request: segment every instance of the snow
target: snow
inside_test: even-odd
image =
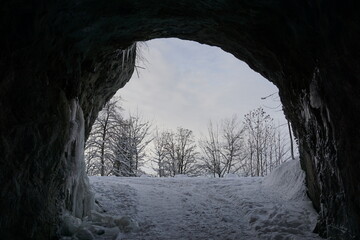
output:
[[[246,239],[322,239],[312,232],[316,223],[317,215],[305,193],[304,180],[304,173],[300,170],[299,160],[292,160],[282,165],[265,178],[237,177],[222,178],[190,177],[170,178],[157,178],[147,177],[143,178],[107,177],[90,177],[90,181],[95,193],[95,198],[103,212],[94,212],[90,230],[96,239],[165,239],[205,239],[209,240]]]
[[[301,169],[300,162],[296,160],[288,161],[273,170],[272,173],[264,178],[263,183],[264,188],[269,189],[279,196],[285,200],[292,201],[292,200],[297,201],[304,201],[308,200],[306,193],[306,188],[304,182],[305,177],[305,173]]]
[[[185,178],[189,177],[185,174],[178,174],[173,177],[177,178]]]
[[[239,178],[239,175],[232,173],[228,173],[224,175],[224,178]]]

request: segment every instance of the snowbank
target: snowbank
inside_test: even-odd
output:
[[[299,159],[295,159],[284,163],[275,169],[267,176],[262,179],[261,187],[258,192],[258,196],[251,201],[243,204],[243,208],[249,220],[249,224],[256,233],[259,239],[321,239],[317,235],[312,232],[316,225],[318,215],[313,208],[311,202],[306,195],[305,178],[305,174],[301,169]]]
[[[305,180],[305,174],[302,170],[300,166],[300,162],[298,158],[297,159],[288,161],[282,164],[272,171],[268,176],[264,177],[263,186],[268,189],[270,188],[273,191],[279,194],[279,196],[285,200],[291,200],[304,201],[308,200],[306,193]]]

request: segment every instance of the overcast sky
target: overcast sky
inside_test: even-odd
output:
[[[276,87],[260,75],[249,68],[247,64],[237,59],[232,55],[218,48],[200,44],[192,41],[186,41],[172,38],[170,39],[159,39],[148,41],[145,46],[141,46],[141,54],[145,61],[141,61],[136,64],[146,69],[139,69],[139,78],[135,72],[132,78],[123,89],[120,89],[118,93],[123,99],[122,105],[125,110],[133,112],[139,111],[143,116],[161,129],[175,129],[180,126],[194,131],[195,135],[205,134],[209,120],[216,121],[237,114],[241,120],[245,114],[261,105],[278,123],[284,123],[285,121],[282,111],[270,109],[266,107],[275,107],[279,105],[278,99],[261,100],[261,98],[277,91]]]

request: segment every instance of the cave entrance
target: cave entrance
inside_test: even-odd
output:
[[[100,114],[89,137],[86,153],[87,173],[93,175],[139,176],[143,174],[149,174],[161,177],[181,174],[190,176],[205,175],[216,177],[223,177],[228,174],[243,176],[265,176],[280,164],[294,157],[292,133],[289,125],[284,116],[277,88],[259,74],[250,69],[247,65],[219,48],[188,41],[173,38],[152,40],[144,44],[138,44],[136,70],[128,84],[121,89]],[[166,159],[172,153],[159,149],[165,146],[181,144],[177,141],[190,141],[181,151],[187,151],[191,148],[192,159],[183,160],[183,166],[170,170],[168,165],[180,162],[173,156],[172,160]],[[210,149],[217,152],[216,156],[211,154]],[[161,146],[165,140],[170,143]],[[177,156],[182,159],[187,156]],[[101,144],[96,141],[106,142]],[[161,159],[166,155],[165,160]]]
[[[73,164],[83,144],[78,138],[83,130],[80,126],[85,125],[85,134],[88,134],[99,110],[112,95],[127,82],[134,69],[133,58],[125,62],[123,71],[111,71],[118,61],[113,61],[122,51],[133,53],[129,47],[135,42],[159,38],[176,37],[220,47],[246,63],[277,86],[287,118],[291,120],[299,142],[302,167],[306,172],[308,193],[313,203],[320,211],[318,230],[322,235],[340,239],[356,239],[360,234],[360,208],[359,187],[360,129],[353,127],[360,117],[359,100],[359,26],[358,1],[315,1],[201,1],[183,0],[179,1],[130,0],[108,1],[39,1],[23,4],[5,1],[2,10],[1,42],[4,47],[0,58],[1,76],[0,100],[2,112],[0,119],[1,133],[1,171],[0,178],[3,188],[0,203],[1,207],[0,233],[9,239],[53,239],[58,231],[59,212],[66,207],[66,199],[79,199],[69,207],[75,208],[81,217],[90,209],[84,207],[86,193],[77,190],[82,181],[81,164]]]
[[[109,215],[113,217],[115,222],[128,222],[126,230],[133,239],[141,239],[147,236],[160,239],[200,239],[278,238],[294,236],[304,238],[317,237],[311,232],[315,226],[317,214],[310,206],[305,196],[304,176],[300,168],[299,160],[290,161],[289,140],[284,146],[273,147],[264,143],[267,141],[275,146],[278,133],[283,137],[287,132],[287,124],[281,110],[278,97],[265,103],[261,98],[276,93],[277,89],[258,74],[254,72],[246,65],[220,49],[177,39],[158,39],[148,42],[145,49],[140,49],[143,60],[135,64],[139,71],[125,87],[120,90],[115,98],[123,109],[121,121],[126,131],[131,121],[127,115],[128,111],[139,111],[142,118],[152,119],[151,133],[139,147],[142,148],[147,140],[152,140],[145,151],[139,152],[141,159],[137,159],[124,142],[133,142],[125,137],[127,131],[122,132],[119,146],[115,142],[110,145],[116,148],[105,166],[114,170],[87,169],[92,174],[114,175],[118,177],[98,176],[90,177],[100,211],[96,218],[102,219]],[[247,145],[253,141],[242,117],[260,106],[278,116],[278,124],[263,122],[256,127],[267,132],[258,132],[264,139],[257,139],[264,144],[257,153],[247,151],[255,145]],[[228,121],[227,132],[222,132],[223,121],[213,133],[219,137],[213,143],[208,137],[208,120],[212,118],[214,127],[217,121],[235,113],[241,118]],[[213,144],[219,144],[212,151],[220,151],[218,165],[220,172],[216,170],[206,158],[211,158],[211,152],[207,151]],[[227,163],[228,155],[226,141],[221,137],[225,134],[236,136],[227,143],[235,142],[232,163]],[[179,134],[178,128],[192,130],[192,137],[181,139],[187,145],[182,150],[177,138],[184,135]],[[98,123],[111,129],[117,128],[101,121],[112,117],[106,109],[113,109],[107,104],[105,112],[100,113],[101,120],[95,122],[95,130]],[[176,146],[176,151],[186,150],[188,154],[173,159],[171,146]],[[138,126],[148,127],[147,122],[140,118],[131,132],[142,131]],[[180,162],[181,157],[185,157],[186,167],[171,168]],[[261,155],[261,165],[255,165],[260,159],[255,160],[255,154]],[[294,213],[290,209],[296,205],[299,212]],[[254,121],[263,119],[260,113]],[[276,166],[288,160],[283,167]],[[283,153],[275,152],[282,147]],[[286,219],[297,219],[290,223]],[[263,105],[271,105],[276,107],[270,108]],[[137,165],[140,169],[131,169]],[[267,176],[264,179],[255,176]],[[282,154],[281,159],[274,160]],[[160,123],[168,123],[167,127]],[[91,132],[89,139],[93,140]],[[196,161],[192,162],[192,155]]]

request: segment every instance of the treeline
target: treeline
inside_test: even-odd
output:
[[[175,130],[167,130],[161,131],[152,126],[150,122],[142,118],[138,113],[124,119],[118,99],[108,102],[98,116],[93,126],[85,147],[85,159],[88,174],[106,176],[110,175],[121,176],[139,176],[144,174],[142,168],[146,164],[147,168],[151,167],[159,177],[166,177],[184,174],[191,176],[208,175],[215,177],[223,177],[228,174],[237,174],[243,176],[265,176],[275,167],[287,160],[291,157],[289,144],[291,136],[280,131],[280,126],[276,126],[272,118],[260,107],[247,113],[242,121],[236,116],[217,123],[209,122],[206,135],[197,140],[191,130],[180,127]]]

